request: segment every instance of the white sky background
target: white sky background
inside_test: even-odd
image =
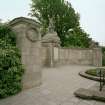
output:
[[[105,46],[105,0],[67,0],[70,1],[72,5],[77,12],[79,12],[80,16],[80,20],[81,26],[86,32],[90,34],[90,38],[91,37],[96,41],[100,42],[100,44]],[[4,21],[10,20],[16,17],[25,16],[30,12],[30,8],[29,4],[31,3],[31,0],[0,0],[0,19],[2,19]]]
[[[80,21],[81,25],[85,31],[89,33],[90,34],[90,38],[91,37],[96,41],[100,42],[100,44],[105,46],[105,0],[67,0],[70,1],[72,5],[75,9],[76,11],[80,13]]]

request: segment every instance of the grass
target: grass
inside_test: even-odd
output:
[[[99,70],[102,69],[104,72],[105,74],[105,69],[101,68],[95,68],[97,69],[91,69],[86,71],[85,73],[90,75],[99,77]]]

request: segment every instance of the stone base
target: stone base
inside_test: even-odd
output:
[[[42,84],[42,74],[39,70],[39,72],[34,72],[28,73],[23,76],[23,82],[22,80],[23,87],[23,91],[25,89],[29,89],[34,87],[39,86]]]
[[[80,88],[81,89],[79,89],[73,94],[76,96],[83,99],[91,100],[104,101],[105,103],[105,91],[103,92],[93,90]]]
[[[79,75],[85,78],[90,79],[96,81],[100,81],[100,77],[90,75],[86,73],[84,72],[86,71],[83,71],[79,72]]]

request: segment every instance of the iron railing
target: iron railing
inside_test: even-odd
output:
[[[105,84],[105,69],[101,69],[100,68],[99,73],[100,81],[99,79],[100,85],[100,89],[99,89],[101,92]]]

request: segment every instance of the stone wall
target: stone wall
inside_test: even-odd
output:
[[[41,59],[43,67],[46,66],[44,67],[48,67],[50,62],[49,60],[50,56],[49,48],[47,47],[42,47],[41,50],[41,54],[42,52],[41,57],[42,61]]]
[[[49,66],[51,62],[52,61],[50,61],[52,57],[53,59],[53,66],[62,65],[76,64],[79,65],[89,65],[98,66],[96,67],[102,66],[102,52],[100,48],[87,49],[85,48],[67,48],[53,47],[53,51],[52,49],[51,51],[52,47],[43,47],[42,50],[42,64],[45,66]],[[52,50],[52,54],[50,54],[51,52]]]
[[[102,49],[100,48],[94,48],[93,51],[93,65],[98,66],[102,66]]]
[[[102,52],[100,48],[89,49],[75,48],[59,48],[59,50],[58,54],[59,52],[58,56],[59,54],[58,63],[59,65],[66,64],[73,64],[86,65],[101,66],[102,66]]]

